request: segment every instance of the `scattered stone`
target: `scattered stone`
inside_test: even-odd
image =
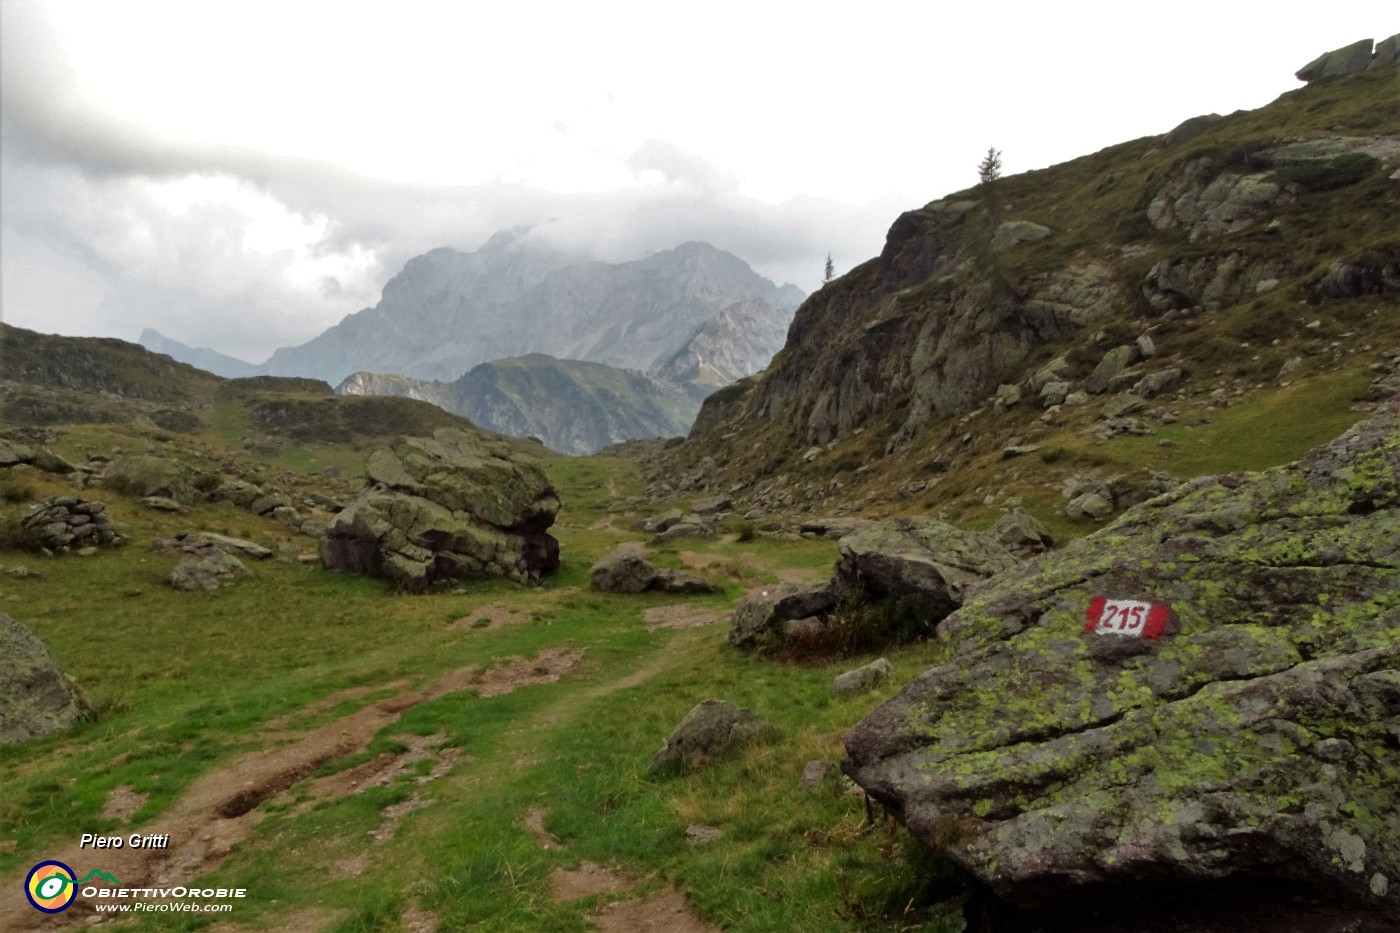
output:
[[[715,537],[715,531],[712,525],[702,517],[693,513],[685,516],[662,532],[655,536],[654,541],[660,543],[687,538],[700,539],[711,539]]]
[[[594,565],[589,574],[593,588],[603,592],[624,593],[638,593],[651,590],[689,595],[700,595],[716,592],[718,587],[709,581],[688,573],[656,567],[646,560],[639,543],[629,542],[621,545]]]
[[[730,511],[733,507],[733,503],[730,498],[722,496],[703,499],[694,501],[691,508],[692,513],[703,516],[713,515]]]
[[[1145,333],[1136,338],[1135,345],[1139,358],[1144,359],[1148,359],[1154,356],[1156,352],[1155,343],[1152,337]]]
[[[1053,546],[1053,537],[1047,528],[1022,508],[1013,508],[999,519],[989,533],[998,542],[1012,552],[1024,556],[1043,552]]]
[[[763,739],[772,733],[772,728],[749,710],[725,701],[706,699],[691,710],[671,734],[663,747],[652,759],[648,771],[649,777],[667,777],[697,770],[715,757],[740,746]]]
[[[719,838],[722,834],[719,828],[705,825],[693,824],[686,828],[685,837],[687,842],[693,844],[703,844]]]
[[[45,472],[60,475],[66,475],[74,473],[78,468],[45,446],[40,446],[35,452],[31,463],[35,468]]]
[[[1281,366],[1276,378],[1279,381],[1285,380],[1291,376],[1301,368],[1303,361],[1301,357],[1295,356],[1286,360]]]
[[[1081,520],[1101,520],[1113,514],[1113,504],[1103,496],[1094,492],[1088,492],[1074,498],[1065,506],[1065,514],[1072,519]]]
[[[100,485],[139,498],[154,496],[173,499],[179,502],[194,502],[199,496],[197,485],[199,473],[173,457],[127,454],[108,463],[100,479]]]
[[[158,511],[173,512],[177,513],[183,511],[183,507],[179,503],[172,499],[166,497],[154,496],[150,496],[142,499],[142,503],[148,508]]]
[[[803,521],[799,526],[799,533],[805,537],[838,539],[868,526],[871,522],[867,519],[847,517],[828,517],[826,518],[810,518]]]
[[[1100,394],[1108,390],[1113,379],[1122,373],[1132,363],[1135,351],[1133,347],[1119,346],[1108,351],[1092,373],[1085,381],[1084,390],[1091,394]]]
[[[1047,408],[1064,404],[1071,390],[1070,383],[1058,380],[1052,380],[1044,384],[1039,393],[1039,397],[1042,407]]]
[[[245,556],[259,560],[270,559],[274,553],[271,549],[251,541],[210,532],[198,532],[192,534],[188,533],[177,535],[176,539],[182,548],[198,548],[211,545],[222,549],[236,551]]]
[[[1145,402],[1141,396],[1134,394],[1120,394],[1109,399],[1104,405],[1101,412],[1102,417],[1106,419],[1121,418],[1139,412],[1145,408]]]
[[[1134,387],[1132,391],[1143,398],[1154,398],[1172,390],[1182,381],[1183,371],[1179,368],[1174,367],[1146,374]]]
[[[683,512],[677,508],[656,516],[643,520],[641,524],[641,529],[646,532],[656,534],[665,531],[682,520]]]
[[[837,777],[841,772],[836,762],[822,760],[809,761],[804,767],[799,782],[802,788],[809,791],[817,790],[830,779]]]
[[[894,675],[894,668],[887,659],[881,658],[863,666],[840,674],[833,681],[830,687],[831,694],[838,697],[847,697],[868,692]]]
[[[185,555],[169,576],[169,584],[177,590],[188,591],[214,590],[239,578],[250,576],[250,572],[241,561],[212,544],[187,546]]]
[[[0,438],[0,467],[11,467],[21,464],[27,464],[32,463],[34,456],[33,448],[5,438]]]
[[[1088,393],[1081,391],[1075,391],[1068,394],[1065,398],[1063,404],[1071,406],[1079,406],[1087,403],[1089,399]]]
[[[1020,388],[1013,384],[1002,384],[997,389],[994,399],[994,411],[998,414],[1003,414],[1022,400],[1022,394]]]
[[[560,503],[538,460],[483,432],[443,428],[429,438],[401,438],[371,454],[366,465],[367,489],[334,519],[319,547],[324,567],[380,577],[414,590],[442,581],[471,576],[503,576],[521,583],[536,583],[559,567],[559,542],[546,532],[553,522]]]
[[[64,729],[91,717],[90,706],[77,684],[60,670],[50,651],[26,626],[4,613],[0,613],[0,744],[11,744]]]

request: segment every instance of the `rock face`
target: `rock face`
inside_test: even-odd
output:
[[[942,850],[1016,905],[1071,916],[1086,904],[1115,904],[1172,885],[1173,898],[1190,899],[1206,881],[1275,879],[1346,909],[1400,917],[1400,800],[1394,789],[1400,766],[1400,425],[1400,396],[1387,410],[1293,464],[1258,474],[1200,478],[1132,509],[1107,528],[991,583],[944,621],[937,634],[957,653],[953,660],[920,676],[848,733],[843,770],[908,824],[911,833]],[[1085,631],[1086,607],[1095,596],[1170,604],[1177,622],[1159,639]]]
[[[1357,74],[1372,68],[1392,64],[1396,59],[1397,45],[1400,45],[1400,34],[1384,40],[1376,46],[1373,55],[1373,40],[1365,39],[1344,47],[1325,53],[1298,71],[1295,76],[1301,81],[1310,82],[1321,79]]]
[[[845,588],[861,590],[869,600],[897,596],[917,596],[934,601],[944,615],[961,605],[965,589],[993,574],[1015,566],[1019,559],[992,540],[936,520],[910,515],[875,523],[840,540],[835,579]]]
[[[70,549],[92,546],[121,544],[122,539],[106,511],[106,503],[70,496],[59,496],[42,499],[21,522],[25,535],[34,546],[45,548],[56,553],[65,553]]]
[[[521,583],[535,583],[559,567],[559,544],[549,533],[560,503],[537,460],[483,433],[444,427],[428,438],[401,438],[371,454],[366,465],[368,488],[333,520],[319,546],[324,567],[372,575],[408,588],[419,588],[456,577],[503,576]]]
[[[76,684],[61,671],[47,647],[26,626],[0,611],[0,744],[11,744],[66,728],[88,717],[91,711]]]
[[[770,734],[771,727],[747,709],[725,701],[707,699],[692,709],[671,734],[662,748],[653,758],[648,769],[649,777],[673,776],[695,770],[711,758]]]
[[[801,297],[795,289],[784,296],[793,303],[776,305],[760,297],[733,304],[699,326],[682,347],[669,359],[655,368],[651,375],[695,389],[700,396],[763,370],[784,343],[794,310]]]

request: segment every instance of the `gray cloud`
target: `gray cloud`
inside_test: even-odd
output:
[[[0,52],[0,195],[5,207],[0,235],[8,321],[49,331],[133,337],[149,325],[176,339],[259,361],[278,346],[304,341],[343,316],[377,300],[379,287],[412,256],[441,245],[473,250],[499,228],[537,223],[538,235],[601,259],[625,261],[694,238],[730,250],[773,279],[815,287],[828,251],[845,267],[874,255],[893,216],[911,205],[886,202],[853,206],[803,197],[774,205],[740,195],[736,179],[714,165],[663,140],[648,140],[626,162],[634,172],[658,171],[665,181],[609,193],[560,194],[506,181],[457,187],[396,183],[357,174],[330,163],[276,156],[231,146],[196,146],[166,139],[144,127],[114,120],[85,104],[40,7],[5,3]],[[192,176],[234,179],[311,222],[325,222],[308,258],[369,257],[351,272],[317,275],[302,284],[291,279],[296,256],[245,249],[251,218],[234,207],[195,204],[181,214],[166,209],[153,194],[155,185]]]

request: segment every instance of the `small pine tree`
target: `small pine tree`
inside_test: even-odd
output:
[[[834,263],[829,252],[825,262],[823,283],[829,283],[834,277]]]
[[[981,184],[987,185],[1000,178],[1002,169],[1001,158],[1001,152],[993,147],[989,147],[987,154],[978,167],[979,176]]]

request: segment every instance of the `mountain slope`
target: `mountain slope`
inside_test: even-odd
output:
[[[429,402],[489,430],[519,437],[537,437],[552,449],[571,454],[587,454],[623,440],[685,434],[698,406],[682,389],[637,372],[589,362],[556,359],[539,353],[480,364],[454,382],[430,382],[402,376],[359,373],[349,376],[336,390],[341,395],[401,395]]]
[[[140,335],[136,343],[155,353],[162,354],[210,373],[227,378],[239,378],[257,375],[260,371],[258,366],[226,355],[209,348],[195,348],[166,337],[154,329],[145,328]]]
[[[792,317],[790,312],[776,308],[763,299],[750,299],[730,306],[700,325],[678,351],[652,371],[652,375],[679,384],[691,386],[702,396],[764,369],[783,345]]]
[[[646,371],[670,358],[699,325],[735,302],[761,297],[777,308],[791,309],[801,294],[790,286],[780,288],[752,271],[741,259],[706,244],[690,243],[628,263],[586,262],[550,247],[523,227],[498,233],[474,254],[442,248],[412,259],[385,287],[380,304],[352,315],[304,345],[277,350],[262,369],[273,374],[315,376],[336,383],[352,372],[400,373],[419,379],[453,380],[478,363],[535,352]]]
[[[1400,182],[1400,114],[1393,105],[1398,70],[1392,65],[1357,76],[1316,82],[1256,111],[1191,121],[1169,134],[1129,142],[1059,165],[956,193],[897,218],[881,254],[811,296],[797,312],[785,346],[765,373],[708,399],[689,441],[652,464],[656,491],[748,484],[743,500],[757,508],[936,508],[952,516],[981,514],[982,501],[1012,489],[1049,509],[1061,479],[1096,469],[1170,470],[1197,441],[1191,429],[1234,418],[1225,408],[1276,412],[1287,428],[1258,435],[1215,435],[1212,465],[1282,462],[1328,436],[1298,433],[1288,450],[1273,450],[1271,438],[1297,433],[1285,408],[1301,404],[1322,417],[1316,432],[1330,431],[1366,384],[1365,367],[1386,365],[1379,352],[1393,344],[1400,293]],[[1316,391],[1299,396],[1299,386],[1315,380]],[[1030,463],[1013,458],[1045,447]]]

